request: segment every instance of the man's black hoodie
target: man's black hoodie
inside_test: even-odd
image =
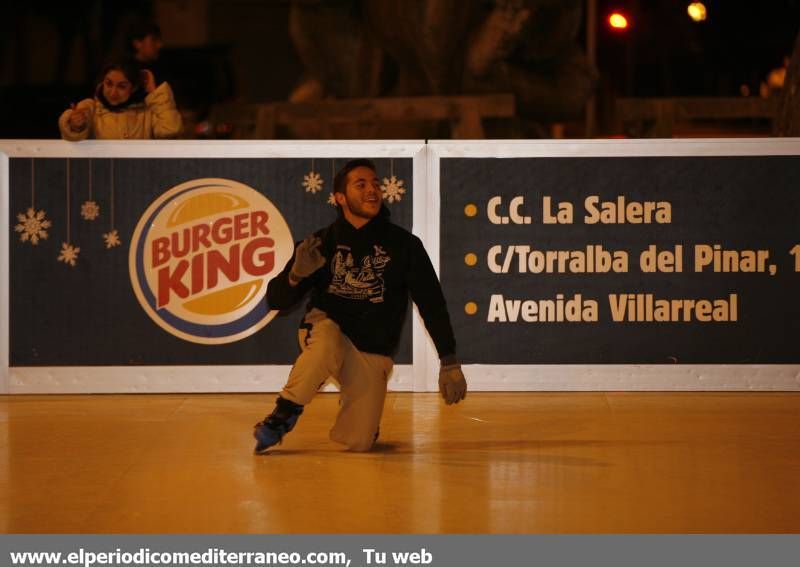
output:
[[[294,255],[280,274],[270,281],[267,293],[269,309],[288,309],[302,299],[310,289],[311,295],[306,311],[316,308],[324,311],[360,351],[392,356],[399,340],[410,296],[416,305],[441,358],[455,353],[455,340],[441,287],[429,258],[419,238],[389,221],[385,205],[379,215],[357,230],[342,215],[331,225],[314,234],[322,239],[320,250],[327,263],[293,288],[289,283],[288,276],[294,261]]]

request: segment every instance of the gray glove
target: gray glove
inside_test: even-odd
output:
[[[439,386],[440,392],[447,405],[457,403],[466,397],[467,388],[467,384],[459,363],[454,364],[448,364],[441,367],[439,375]]]
[[[319,250],[322,240],[318,237],[311,235],[298,245],[295,254],[295,259],[290,271],[290,276],[297,281],[309,276],[315,272],[325,264],[326,260],[321,254]]]

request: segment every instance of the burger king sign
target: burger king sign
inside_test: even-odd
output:
[[[269,310],[265,300],[267,284],[287,263],[293,252],[293,240],[287,223],[271,201],[249,186],[228,179],[206,178],[185,182],[165,192],[152,203],[139,220],[132,238],[129,255],[130,278],[137,299],[150,318],[163,329],[179,338],[200,344],[220,344],[233,342],[248,337],[269,323],[278,312]]]

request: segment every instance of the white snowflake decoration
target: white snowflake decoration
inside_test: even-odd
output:
[[[304,178],[303,186],[306,192],[310,192],[311,194],[315,194],[321,190],[324,183],[324,181],[318,173],[311,170]]]
[[[94,220],[99,216],[100,212],[100,208],[98,204],[94,201],[89,200],[84,202],[81,207],[81,215],[85,220],[89,221]]]
[[[402,200],[402,195],[406,193],[406,190],[403,186],[405,182],[394,175],[389,178],[384,178],[381,188],[383,195],[383,199],[391,203],[396,201],[398,202]]]
[[[77,261],[80,248],[64,242],[62,244],[62,248],[57,260],[74,267]]]
[[[337,204],[334,193],[330,193],[327,200],[327,203],[335,207]]]
[[[109,249],[113,247],[119,246],[121,243],[118,232],[115,228],[111,232],[102,234],[105,241],[106,248]]]
[[[52,227],[52,222],[46,219],[46,213],[44,210],[36,211],[32,207],[27,209],[26,214],[20,213],[16,216],[19,222],[15,227],[15,231],[19,233],[21,242],[29,242],[33,245],[37,245],[41,239],[48,239],[48,233],[46,229]]]

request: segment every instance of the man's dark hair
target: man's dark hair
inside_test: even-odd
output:
[[[128,44],[135,40],[144,40],[148,35],[152,35],[155,38],[161,38],[161,31],[159,26],[155,22],[148,20],[138,20],[132,24],[128,34]]]
[[[334,193],[344,193],[346,188],[348,174],[354,169],[360,167],[367,167],[376,173],[376,168],[374,163],[372,160],[364,158],[360,158],[358,159],[350,160],[337,172],[334,178],[333,187]]]

